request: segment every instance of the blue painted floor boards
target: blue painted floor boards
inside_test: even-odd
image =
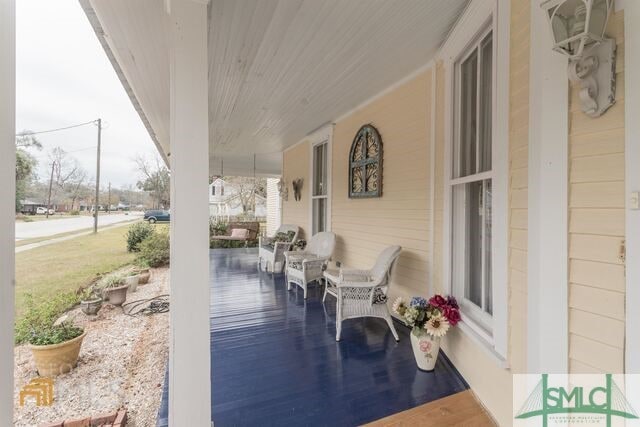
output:
[[[321,289],[315,286],[310,289],[307,301],[303,299],[301,289],[296,287],[287,292],[283,275],[260,273],[257,269],[257,252],[253,249],[220,249],[211,251],[211,349],[212,371],[212,414],[216,427],[257,425],[264,426],[356,426],[465,390],[468,386],[442,352],[433,374],[417,370],[413,356],[407,327],[397,324],[400,342],[396,343],[385,322],[380,319],[356,319],[343,322],[342,342],[335,342],[335,299],[329,296],[323,306]],[[167,425],[167,389],[165,385],[158,421],[159,426]]]

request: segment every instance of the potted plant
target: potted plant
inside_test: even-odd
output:
[[[37,369],[39,375],[50,377],[69,372],[76,367],[82,343],[86,333],[82,328],[75,326],[69,322],[64,322],[58,325],[40,325],[32,330],[31,334],[28,340],[30,349],[34,358]]]
[[[142,262],[137,266],[136,270],[139,276],[138,284],[143,285],[148,283],[150,278],[150,270],[148,264],[144,262]]]
[[[133,270],[126,274],[124,278],[124,284],[128,286],[130,291],[132,292],[136,292],[139,282],[139,275],[137,271]]]
[[[104,280],[103,287],[103,298],[111,304],[117,306],[121,306],[126,300],[126,295],[129,285],[125,284],[123,276],[117,275],[111,275]]]
[[[87,315],[96,315],[100,309],[102,305],[102,298],[97,295],[93,292],[87,289],[83,294],[80,302],[81,310]]]
[[[412,328],[410,337],[415,359],[419,369],[430,372],[434,370],[439,351],[441,338],[446,334],[451,327],[455,327],[460,320],[459,305],[453,296],[444,297],[440,295],[435,295],[427,301],[424,297],[413,297],[408,306],[401,297],[393,303],[393,311],[403,319],[406,325]]]

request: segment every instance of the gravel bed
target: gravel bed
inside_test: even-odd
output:
[[[55,378],[54,403],[51,407],[38,407],[30,399],[23,407],[19,406],[18,394],[21,387],[37,376],[35,364],[27,345],[17,346],[14,351],[15,359],[14,377],[15,381],[14,426],[36,426],[43,423],[73,418],[79,418],[115,411],[121,408],[127,408],[129,419],[128,426],[155,426],[162,393],[162,388],[168,356],[169,326],[169,312],[147,316],[132,317],[124,314],[122,308],[104,304],[97,316],[92,319],[76,308],[68,313],[74,322],[83,326],[87,332],[81,349],[77,368]],[[139,286],[135,293],[128,293],[127,302],[148,298],[169,293],[169,278],[168,269],[153,269],[151,279],[148,284]]]

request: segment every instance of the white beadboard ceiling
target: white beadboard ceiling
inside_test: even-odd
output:
[[[426,64],[433,56],[469,0],[211,0],[209,8],[209,80],[211,173],[219,173],[224,160],[224,174],[253,174],[253,154],[256,154],[256,172],[262,175],[279,174],[281,166],[281,152],[324,124],[332,121]],[[169,101],[168,38],[163,4],[161,0],[80,0],[115,67],[160,149],[168,153]]]

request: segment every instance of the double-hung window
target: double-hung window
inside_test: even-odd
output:
[[[327,231],[328,225],[327,221],[328,209],[328,192],[329,188],[328,179],[328,148],[329,144],[328,140],[325,140],[312,146],[312,176],[313,180],[312,185],[312,234],[314,235],[319,232]]]
[[[491,28],[482,32],[454,64],[454,134],[450,184],[452,237],[451,269],[452,291],[459,301],[464,316],[469,319],[488,336],[492,335],[493,300],[492,283],[492,189],[493,180],[492,159],[493,132],[492,121],[494,91],[493,82],[493,32]]]

